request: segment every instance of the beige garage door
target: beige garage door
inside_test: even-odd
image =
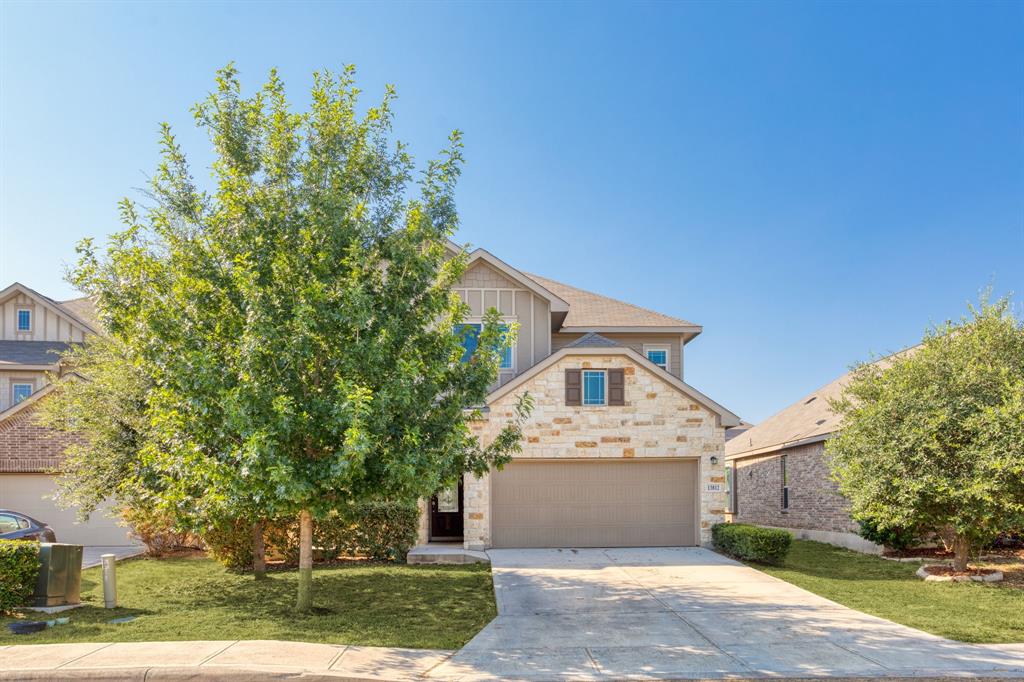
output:
[[[55,487],[53,477],[45,474],[0,474],[0,507],[24,513],[46,523],[54,529],[58,542],[88,545],[125,545],[132,544],[126,528],[119,526],[116,520],[108,517],[107,510],[98,510],[91,515],[89,523],[76,523],[74,510],[59,509],[54,501],[46,496],[53,494]]]
[[[494,547],[585,547],[688,546],[696,543],[696,496],[697,464],[696,460],[653,460],[607,461],[589,460],[523,461],[514,461],[492,477],[492,534]]]

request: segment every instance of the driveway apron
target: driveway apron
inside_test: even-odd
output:
[[[702,548],[634,548],[626,549],[562,549],[490,550],[490,554],[499,616],[447,662],[432,671],[430,676],[447,679],[668,679],[744,677],[872,676],[877,677],[982,674],[1024,677],[1024,647],[969,645],[944,639],[847,608]]]

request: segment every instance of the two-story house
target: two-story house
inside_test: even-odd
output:
[[[466,549],[498,547],[585,547],[701,545],[710,543],[710,526],[723,520],[726,507],[724,460],[725,429],[740,424],[739,417],[684,382],[685,346],[703,331],[698,325],[521,271],[480,248],[469,254],[470,265],[456,289],[471,311],[467,324],[479,323],[484,311],[494,307],[509,321],[520,325],[516,344],[503,360],[499,384],[485,400],[485,419],[474,426],[486,443],[510,417],[518,395],[529,391],[536,405],[524,432],[523,450],[510,464],[479,479],[468,474],[460,485],[421,504],[420,542],[461,541]]]
[[[47,374],[58,371],[60,356],[71,344],[83,342],[96,328],[93,307],[88,299],[82,298],[58,302],[17,282],[0,291],[0,508],[19,511],[49,524],[55,529],[59,541],[95,545],[125,545],[130,543],[127,532],[105,509],[94,513],[88,522],[77,523],[75,510],[60,509],[51,496],[55,491],[54,471],[59,467],[63,452],[68,443],[66,436],[38,425],[35,419],[36,408],[51,390]]]

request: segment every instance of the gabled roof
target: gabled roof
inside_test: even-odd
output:
[[[566,348],[573,348],[594,347],[599,348],[620,347],[620,344],[603,336],[594,332],[590,332],[564,346]]]
[[[70,314],[87,323],[93,330],[97,330],[100,326],[97,315],[94,301],[92,297],[80,297],[73,299],[59,302],[60,307]]]
[[[726,442],[725,452],[727,458],[747,457],[826,440],[841,427],[841,418],[830,409],[829,401],[840,397],[844,389],[852,379],[851,371],[809,394],[758,424],[740,433]],[[884,367],[900,356],[916,350],[916,346],[882,358],[874,363]]]
[[[659,331],[698,334],[703,328],[689,321],[655,312],[635,305],[581,289],[531,273],[524,273],[530,278],[568,302],[569,312],[562,324],[561,332],[620,331],[632,331],[636,328],[643,331]]]
[[[605,346],[563,347],[529,369],[492,391],[485,399],[485,403],[489,405],[514,390],[567,356],[594,355],[602,356],[617,355],[625,356],[653,374],[670,386],[717,415],[720,425],[730,427],[740,423],[739,417],[697,390],[653,363],[645,357],[630,348],[616,344],[612,347]],[[604,339],[595,333],[592,338]]]
[[[55,313],[70,319],[92,333],[96,332],[96,323],[94,307],[90,299],[84,298],[72,299],[62,303],[48,297],[18,282],[14,282],[0,292],[0,300],[4,300],[14,293],[22,293],[37,301]]]
[[[548,289],[534,279],[503,261],[486,250],[480,247],[468,253],[468,265],[472,266],[476,261],[483,261],[510,279],[516,282],[549,302],[551,313],[561,313],[569,310],[569,304],[554,292]],[[447,248],[454,253],[459,253],[467,250],[449,239]]]
[[[70,343],[58,342],[0,340],[0,369],[10,365],[52,366],[57,364],[62,353],[70,347]]]

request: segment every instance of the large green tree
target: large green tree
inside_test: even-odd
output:
[[[482,446],[468,425],[496,377],[501,352],[516,332],[502,328],[496,311],[488,311],[474,358],[461,363],[461,339],[453,332],[469,311],[451,289],[466,267],[466,258],[445,248],[458,223],[453,193],[462,162],[460,135],[454,132],[440,160],[429,162],[414,184],[415,166],[405,147],[390,140],[394,90],[389,86],[382,101],[360,115],[353,71],[315,74],[309,110],[294,111],[275,72],[253,96],[243,96],[235,68],[218,71],[216,90],[194,108],[195,119],[213,143],[212,188],[205,192],[193,178],[184,153],[166,124],[162,131],[163,160],[150,185],[151,200],[143,210],[126,199],[121,206],[125,225],[103,253],[87,241],[73,278],[79,288],[94,296],[106,331],[136,355],[152,385],[146,400],[150,430],[142,459],[160,477],[161,503],[185,516],[213,518],[259,509],[265,519],[294,514],[300,519],[299,610],[312,605],[312,518],[352,502],[373,498],[412,499],[430,495],[465,472],[482,473],[518,449],[528,399],[493,441]]]
[[[1008,298],[991,303],[986,295],[978,307],[971,306],[968,317],[930,329],[919,346],[878,362],[858,366],[841,398],[831,405],[843,418],[841,431],[825,445],[834,476],[842,493],[850,500],[854,517],[869,520],[881,528],[910,528],[937,532],[954,549],[956,570],[964,570],[973,551],[1024,515],[1024,325],[1013,315]]]

